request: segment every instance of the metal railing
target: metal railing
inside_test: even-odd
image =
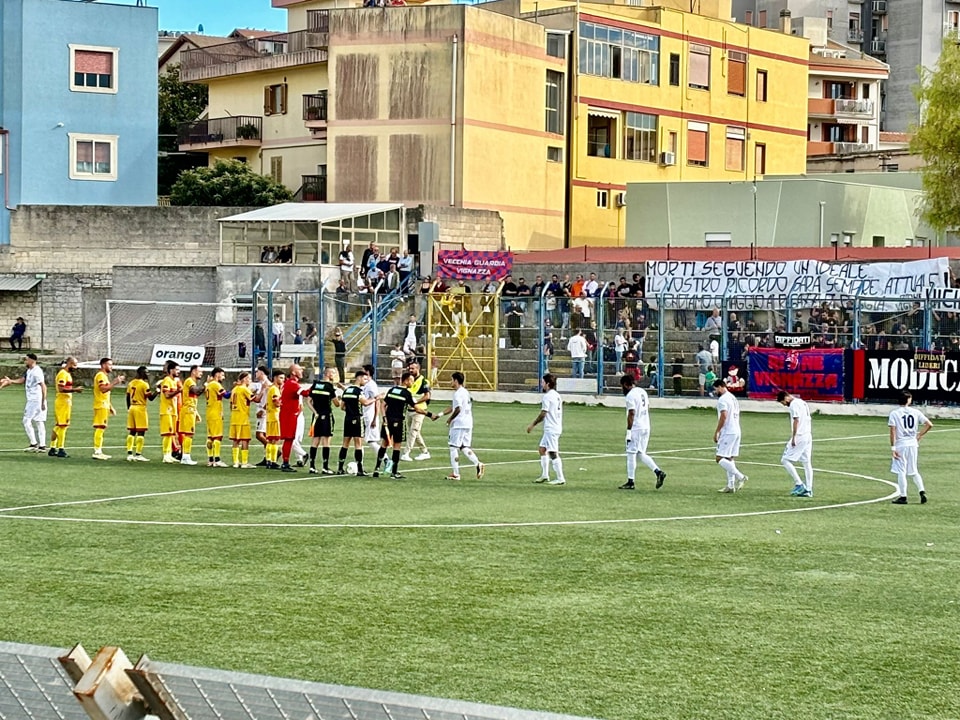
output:
[[[329,10],[307,10],[307,29],[312,32],[326,33],[329,32]]]
[[[178,129],[178,145],[183,146],[201,145],[228,142],[239,144],[243,141],[259,141],[262,137],[262,117],[256,116],[233,116],[222,118],[214,118],[188,123],[182,123]]]
[[[279,55],[287,55],[308,50],[326,49],[328,45],[328,37],[325,31],[306,30],[275,34],[258,38],[242,39],[208,47],[188,50],[181,53],[181,73],[186,76],[193,72],[220,65],[237,63],[246,60]]]
[[[308,122],[311,121],[326,121],[328,118],[328,93],[324,91],[314,94],[305,94],[302,96],[303,106],[303,120]]]
[[[861,43],[863,40],[863,30],[859,28],[848,28],[847,38],[848,42],[855,43]]]
[[[299,200],[303,202],[326,202],[327,198],[327,175],[301,175],[301,187],[297,194]]]
[[[838,154],[850,154],[862,152],[868,152],[872,150],[872,146],[869,144],[854,142],[834,142],[835,152]]]
[[[874,109],[874,104],[873,100],[867,99],[836,99],[834,102],[834,109],[836,113],[872,114]]]
[[[885,54],[886,38],[873,38],[871,41],[871,52],[875,54]]]

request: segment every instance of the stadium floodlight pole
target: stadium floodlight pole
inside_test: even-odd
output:
[[[548,372],[547,362],[545,354],[545,322],[546,318],[545,303],[545,296],[547,291],[548,285],[544,284],[539,301],[538,310],[538,341],[539,345],[538,364],[538,371],[537,375],[538,379]],[[551,327],[551,335],[555,329]]]
[[[658,295],[658,372],[658,397],[665,397],[665,359],[664,355],[665,335],[665,308],[666,282]]]
[[[326,322],[324,308],[325,285],[321,281],[320,290],[318,296],[318,326],[317,349],[317,358],[318,362],[317,367],[321,370],[325,367],[324,358],[324,349],[326,341]],[[345,382],[342,377],[340,382]]]

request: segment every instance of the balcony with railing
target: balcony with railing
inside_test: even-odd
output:
[[[869,99],[853,99],[809,98],[808,103],[808,116],[815,117],[854,116],[866,118],[872,117],[874,110],[874,101]]]
[[[181,53],[181,79],[186,82],[197,82],[212,78],[326,62],[328,57],[329,34],[325,31],[308,29],[300,31],[276,34],[258,38],[242,39],[208,47],[188,50]]]
[[[301,175],[301,187],[297,194],[297,199],[303,202],[327,202],[327,175]]]
[[[262,135],[262,116],[233,116],[222,118],[213,118],[180,125],[178,132],[178,144],[180,150],[201,150],[225,147],[257,147],[261,145]]]
[[[326,91],[313,94],[305,94],[302,96],[303,106],[303,119],[306,127],[313,129],[326,127],[328,115],[328,95]]]
[[[870,46],[870,53],[874,55],[885,55],[886,49],[886,37],[875,37],[871,39]]]
[[[307,30],[312,32],[329,33],[329,10],[322,10],[307,10]]]
[[[847,39],[848,43],[858,44],[862,43],[864,34],[861,28],[852,28],[848,28]]]
[[[871,151],[875,148],[869,144],[854,142],[807,141],[807,157],[829,155],[845,155]]]

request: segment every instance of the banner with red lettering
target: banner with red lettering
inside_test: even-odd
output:
[[[844,398],[844,350],[839,348],[815,349],[750,348],[748,355],[749,376],[748,387],[748,397],[755,399],[772,399],[782,390],[806,400],[842,402]]]
[[[437,271],[437,277],[467,280],[501,280],[512,272],[512,253],[507,251],[478,251],[456,250],[440,250],[438,254]]]

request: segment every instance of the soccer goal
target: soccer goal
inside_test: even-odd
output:
[[[215,303],[106,300],[106,316],[100,324],[70,344],[69,351],[85,364],[106,356],[112,358],[116,367],[134,368],[140,365],[159,366],[166,359],[175,359],[182,365],[198,364],[206,367],[219,366],[227,370],[249,369],[255,349],[253,343],[253,306],[250,297],[239,297],[232,300]],[[266,318],[266,304],[258,302],[257,317]]]

